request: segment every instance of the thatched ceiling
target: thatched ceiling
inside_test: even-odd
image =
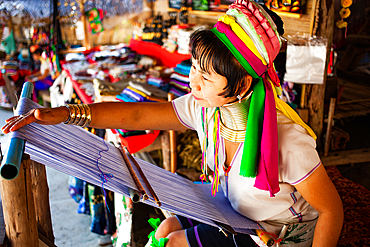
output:
[[[0,15],[5,16],[16,16],[30,18],[34,19],[49,18],[53,12],[53,0],[0,0]],[[85,11],[95,7],[106,11],[106,16],[108,17],[141,11],[143,3],[142,0],[81,0],[85,2],[84,7]],[[79,18],[81,16],[79,4],[80,0],[76,1],[77,0],[59,0],[59,12],[61,17]]]

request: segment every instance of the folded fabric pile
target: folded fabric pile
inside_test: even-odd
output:
[[[3,72],[4,73],[9,76],[11,76],[16,75],[18,68],[19,65],[18,62],[14,61],[4,61],[1,68]]]
[[[152,85],[136,82],[134,81],[130,81],[128,86],[118,95],[115,97],[119,100],[125,102],[166,102],[167,100],[167,93],[164,91]]]
[[[122,93],[116,96],[116,98],[125,102],[152,102],[154,101],[150,100],[146,97],[147,95],[138,90],[135,89],[129,86],[127,86],[122,92]]]
[[[32,67],[31,62],[27,61],[20,61],[19,64],[19,69],[21,70],[25,70],[32,71]]]
[[[155,66],[153,67],[148,69],[147,75],[148,75],[146,79],[148,84],[156,87],[162,90],[163,91],[168,92],[169,90],[169,83],[170,77],[174,71],[172,67],[160,66]]]
[[[160,78],[159,76],[159,78],[151,76],[150,75],[147,79],[147,83],[154,86],[159,87],[157,88],[165,87],[168,83],[164,78]]]
[[[167,102],[167,93],[152,85],[145,84],[140,82],[130,81],[127,86],[120,94],[116,95],[116,99],[123,102]],[[116,132],[120,134],[123,138],[124,137],[147,134],[149,132],[144,130],[138,131],[126,130],[120,129],[116,129]]]
[[[175,66],[174,71],[175,72],[171,75],[169,85],[170,83],[170,87],[169,92],[174,94],[175,96],[179,97],[184,95],[190,92],[190,88],[189,85],[190,81],[189,76],[191,67],[191,63],[190,60],[185,60]]]

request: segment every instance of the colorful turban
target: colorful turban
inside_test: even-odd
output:
[[[35,44],[37,45],[30,46],[30,52],[33,53],[38,49],[40,48],[39,45]]]
[[[276,96],[281,90],[279,80],[274,67],[273,62],[280,50],[281,44],[280,36],[278,32],[275,24],[271,18],[261,6],[251,0],[236,0],[229,8],[225,15],[219,18],[212,31],[226,46],[245,69],[251,77],[260,79],[258,83],[254,86],[250,107],[242,160],[240,171],[240,176],[251,177],[256,177],[255,186],[260,189],[269,191],[271,196],[279,192],[278,167],[278,147],[277,116],[276,109],[280,110],[286,116],[305,128],[312,137],[316,139],[315,133],[303,122],[295,111],[287,104]]]

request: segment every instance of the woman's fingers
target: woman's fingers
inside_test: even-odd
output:
[[[68,119],[69,113],[68,109],[65,107],[59,107],[55,108],[40,108],[34,109],[25,114],[19,116],[15,116],[10,118],[6,120],[6,124],[2,128],[3,134],[8,134],[8,133],[19,129],[24,126],[35,122],[39,124],[48,125],[54,125],[63,122]]]
[[[12,131],[14,131],[22,127],[35,121],[36,120],[33,113],[34,113],[35,110],[36,109],[32,110],[26,114],[21,115],[12,117],[6,120],[6,126],[5,124],[2,128],[3,133],[7,134],[8,133]]]
[[[7,123],[13,120],[14,119],[19,118],[19,116],[14,116],[10,118],[5,120],[6,124]]]
[[[17,123],[18,120],[19,122],[20,116],[16,116],[11,118],[10,118],[6,120],[6,124],[2,127],[2,130],[4,134],[8,134],[9,133],[11,128]]]

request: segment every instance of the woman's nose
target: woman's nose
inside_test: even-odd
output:
[[[199,82],[200,76],[199,78],[199,73],[196,73],[191,71],[189,77],[190,81],[189,85],[191,89],[198,91],[200,91],[200,86]]]

